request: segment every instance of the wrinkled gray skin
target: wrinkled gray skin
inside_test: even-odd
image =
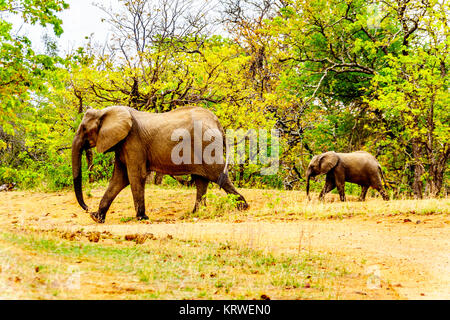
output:
[[[197,193],[194,212],[198,209],[206,192],[210,181],[217,183],[228,193],[238,195],[238,209],[246,209],[248,206],[243,196],[238,193],[229,178],[224,164],[193,164],[173,164],[171,157],[172,148],[180,141],[172,141],[171,137],[174,130],[182,128],[190,131],[192,141],[194,137],[193,122],[202,121],[203,134],[207,129],[218,129],[223,134],[223,129],[215,115],[207,109],[196,107],[184,107],[165,113],[154,113],[142,112],[125,106],[113,106],[101,110],[89,109],[85,114],[73,140],[72,149],[72,164],[74,187],[77,200],[81,207],[87,212],[88,208],[83,199],[82,188],[81,154],[85,150],[96,146],[98,152],[115,152],[115,161],[113,173],[107,189],[101,200],[98,211],[90,213],[93,220],[99,223],[104,223],[107,212],[112,202],[121,190],[130,184],[137,216],[139,220],[148,218],[145,213],[144,188],[147,174],[151,171],[172,175],[183,175],[190,174],[196,185]],[[203,141],[203,150],[209,144]]]
[[[382,185],[382,178],[384,179],[381,168],[377,160],[370,154],[364,151],[359,151],[351,153],[338,153],[331,151],[313,157],[308,167],[306,174],[307,184],[306,191],[309,200],[309,190],[310,178],[314,177],[321,174],[326,174],[326,182],[319,196],[319,200],[323,200],[324,195],[337,187],[341,201],[345,201],[345,181],[357,184],[361,186],[361,194],[359,200],[364,202],[369,186],[379,191],[385,201],[389,199]]]

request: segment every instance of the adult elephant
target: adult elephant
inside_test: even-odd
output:
[[[382,185],[383,174],[379,164],[375,157],[364,151],[358,151],[350,153],[338,153],[331,151],[313,157],[308,166],[306,174],[307,183],[306,190],[308,198],[310,200],[309,193],[310,178],[322,174],[326,174],[326,182],[319,196],[319,200],[323,200],[324,195],[337,187],[341,201],[345,201],[345,181],[357,184],[361,186],[361,194],[359,200],[364,202],[369,186],[379,191],[385,201],[389,199]]]
[[[83,151],[96,146],[98,152],[115,152],[114,170],[108,187],[100,202],[98,211],[89,213],[93,220],[99,223],[103,223],[110,205],[120,191],[130,183],[136,212],[137,220],[148,219],[145,213],[144,189],[147,174],[152,171],[173,175],[183,175],[190,174],[196,184],[197,192],[194,213],[198,208],[210,181],[217,183],[228,193],[238,195],[238,209],[246,209],[248,206],[243,196],[239,194],[228,177],[226,165],[221,161],[208,164],[204,161],[195,161],[194,157],[198,157],[199,151],[203,152],[206,147],[203,142],[203,136],[208,129],[217,130],[225,142],[223,129],[215,115],[206,109],[198,107],[182,107],[166,113],[151,113],[139,111],[125,106],[112,106],[102,110],[88,109],[85,114],[73,140],[72,149],[72,164],[74,187],[77,201],[84,210],[89,211],[83,199],[82,186],[81,157]],[[176,129],[193,137],[201,133],[201,150],[182,150],[193,156],[189,160],[174,164],[172,157],[173,149],[177,146],[179,138]],[[195,149],[194,140],[188,144],[190,149]],[[195,124],[200,124],[200,132],[194,128]],[[174,133],[176,137],[174,142]]]

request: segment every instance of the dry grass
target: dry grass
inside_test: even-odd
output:
[[[130,188],[125,189],[112,204],[104,225],[97,225],[78,206],[72,191],[53,193],[27,192],[23,191],[3,193],[0,202],[0,256],[1,260],[0,283],[3,298],[70,298],[99,299],[257,299],[264,295],[276,299],[323,299],[398,298],[396,291],[387,282],[378,290],[367,290],[366,285],[366,256],[345,256],[337,252],[315,251],[318,222],[336,223],[332,219],[343,219],[352,223],[353,233],[359,223],[366,219],[373,221],[387,219],[402,221],[400,227],[409,228],[403,221],[405,216],[415,216],[424,222],[414,227],[429,228],[447,225],[450,208],[450,199],[401,200],[383,201],[377,198],[370,198],[365,202],[358,202],[355,197],[348,197],[349,201],[342,203],[335,194],[329,194],[324,202],[319,202],[315,193],[311,202],[307,200],[304,191],[261,190],[245,189],[240,190],[250,205],[250,210],[238,211],[233,207],[234,203],[221,189],[210,188],[207,199],[207,205],[196,214],[191,213],[195,197],[195,189],[148,186],[146,190],[146,206],[150,221],[136,222]],[[86,201],[90,208],[97,208],[105,188],[98,188],[87,191]],[[155,232],[155,236],[142,243],[124,240],[124,235],[131,233]],[[69,289],[74,273],[80,276],[81,288]],[[103,229],[112,232],[93,237],[87,232],[96,232]],[[336,225],[324,225],[323,236]],[[369,232],[373,225],[364,225],[362,233]],[[433,217],[435,222],[425,224],[426,216]]]
[[[364,285],[364,277],[348,271],[345,266],[324,255],[315,255],[308,253],[293,255],[280,255],[238,247],[230,243],[202,241],[184,241],[169,237],[155,238],[140,245],[119,238],[107,237],[98,243],[91,243],[81,236],[71,241],[61,239],[61,234],[50,232],[16,232],[1,234],[0,247],[2,251],[3,268],[2,291],[3,299],[8,297],[31,299],[71,299],[99,298],[122,299],[259,299],[264,296],[274,299],[335,299],[341,297],[337,286],[346,281],[356,281]]]
[[[356,197],[349,196],[348,201],[344,202],[339,201],[338,195],[332,194],[328,194],[323,202],[318,200],[318,194],[312,194],[312,200],[308,201],[304,192],[300,191],[290,191],[245,189],[241,192],[246,198],[251,208],[245,212],[239,212],[235,210],[228,212],[226,216],[219,214],[225,219],[253,218],[258,220],[265,219],[272,221],[277,220],[320,219],[347,218],[366,215],[371,216],[387,216],[411,214],[423,215],[438,214],[444,214],[448,215],[450,212],[450,203],[449,199],[436,199],[410,200],[412,199],[384,201],[380,198],[370,198],[364,202],[359,202]],[[204,209],[209,212],[209,217],[214,217],[215,205],[214,203]],[[219,190],[214,189],[209,192],[216,194],[219,197],[223,196]]]
[[[193,221],[201,220],[230,221],[250,220],[287,221],[309,219],[334,219],[349,218],[357,216],[389,216],[414,214],[419,215],[448,215],[450,211],[450,198],[438,199],[408,200],[398,200],[384,201],[379,198],[369,198],[364,202],[359,202],[355,196],[348,196],[347,202],[340,202],[337,194],[328,194],[323,202],[318,201],[318,195],[313,193],[312,200],[308,201],[304,191],[284,191],[278,190],[240,189],[250,206],[250,210],[240,211],[233,208],[233,200],[228,199],[225,192],[216,188],[210,188],[207,195],[206,206],[196,214],[191,213],[195,199],[195,188],[178,187],[172,188],[151,185],[146,187],[146,211],[151,223],[158,222],[174,222],[182,220]],[[10,212],[21,211],[47,214],[49,219],[53,217],[65,217],[70,218],[72,214],[85,216],[83,221],[90,222],[89,218],[78,206],[72,191],[67,191],[55,193],[21,192],[4,193],[4,201],[0,201],[0,211]],[[112,204],[106,218],[107,223],[119,223],[134,222],[135,211],[129,186],[119,194]],[[89,196],[85,196],[86,203],[91,210],[96,210],[106,188],[97,188],[89,191]]]

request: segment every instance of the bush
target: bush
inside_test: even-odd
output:
[[[46,184],[49,189],[54,191],[59,190],[66,187],[72,186],[73,182],[72,175],[72,169],[70,161],[66,155],[54,154],[56,155],[50,155],[48,159],[39,169],[43,171],[45,175]]]
[[[106,180],[111,178],[114,166],[114,152],[104,154],[102,153],[94,153],[93,160],[93,164],[91,172],[92,176],[95,181]]]
[[[9,167],[0,167],[0,184],[9,183],[15,183],[21,188],[27,189],[28,188],[33,188],[42,183],[44,179],[44,175],[40,172],[36,172],[35,170],[22,169],[18,169]]]

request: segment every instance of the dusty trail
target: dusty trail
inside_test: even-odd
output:
[[[142,222],[123,220],[134,215],[128,192],[118,198],[113,206],[106,223],[101,225],[93,223],[86,213],[80,211],[71,193],[51,194],[8,193],[5,201],[0,201],[0,228],[5,229],[13,226],[39,230],[76,231],[82,229],[86,231],[106,231],[119,236],[134,233],[152,233],[159,238],[169,234],[175,238],[209,241],[231,242],[243,247],[265,250],[269,252],[294,254],[300,251],[314,253],[321,252],[333,255],[352,269],[362,273],[377,272],[383,282],[387,284],[402,299],[450,299],[450,220],[448,214],[430,214],[358,215],[351,218],[339,219],[318,219],[314,220],[288,216],[287,222],[274,219],[276,212],[271,216],[259,215],[264,205],[259,208],[255,205],[253,211],[227,219],[202,220],[190,219],[186,223],[179,217],[188,211],[195,191],[149,190],[155,194],[155,199],[165,197],[164,203],[153,202],[149,210],[151,222]],[[354,203],[348,204],[356,207],[378,205],[368,202],[364,204]],[[97,202],[102,193],[96,191],[91,202]],[[253,203],[259,204],[257,199],[263,197],[255,192]],[[162,215],[165,211],[163,222],[158,222]],[[393,201],[388,205],[395,206]]]
[[[368,272],[379,269],[381,280],[386,281],[396,290],[400,298],[415,299],[450,299],[450,235],[448,227],[440,226],[421,228],[417,225],[380,225],[373,221],[359,221],[355,220],[336,221],[304,221],[284,223],[264,222],[224,223],[209,222],[139,225],[94,225],[84,226],[85,231],[107,231],[119,235],[134,233],[152,233],[156,236],[162,237],[168,234],[181,239],[192,239],[204,241],[230,241],[247,247],[275,252],[295,253],[301,250],[330,253],[338,256],[350,265],[356,264]],[[73,226],[63,230],[76,230],[79,226]]]

